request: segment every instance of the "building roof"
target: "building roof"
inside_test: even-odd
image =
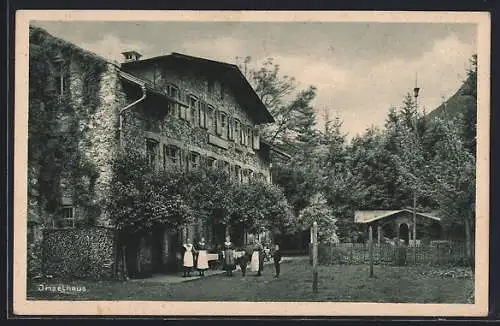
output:
[[[253,88],[240,70],[236,65],[187,55],[174,52],[168,55],[160,56],[147,59],[133,61],[122,63],[122,67],[125,71],[129,68],[161,62],[173,62],[186,64],[200,67],[215,72],[215,75],[220,76],[227,85],[229,85],[242,101],[243,105],[258,123],[274,123],[274,119]]]
[[[171,102],[174,102],[186,107],[188,106],[188,104],[183,102],[180,100],[172,97],[167,94],[158,91],[154,89],[155,88],[150,85],[150,83],[145,80],[138,77],[130,74],[123,71],[119,71],[119,75],[123,81],[130,83],[137,86],[144,86],[149,95],[150,94],[163,98]]]
[[[402,213],[402,212],[412,214],[414,211],[407,209],[402,209],[400,210],[365,210],[355,211],[355,218],[354,216],[355,223],[366,224],[364,223],[369,223],[386,218],[390,217],[394,215]],[[433,212],[427,213],[417,212],[416,215],[418,216],[440,221],[440,218],[436,216]]]
[[[269,149],[282,156],[288,159],[291,159],[291,155],[282,150],[269,142],[263,139],[261,139],[261,145],[263,145],[269,147]]]

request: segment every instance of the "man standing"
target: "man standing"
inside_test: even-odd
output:
[[[275,269],[275,278],[278,278],[280,274],[280,268],[281,254],[280,249],[278,244],[275,244],[275,248],[273,254],[273,258]]]

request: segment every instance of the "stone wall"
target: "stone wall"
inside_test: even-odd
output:
[[[90,118],[86,138],[88,145],[85,152],[89,160],[91,160],[98,170],[98,176],[95,182],[95,196],[94,200],[101,205],[107,197],[109,187],[113,173],[111,163],[112,158],[115,157],[118,149],[119,110],[126,105],[126,99],[118,73],[118,68],[112,64],[108,64],[100,79],[99,92],[100,105]],[[105,210],[102,209],[96,224],[102,226],[110,226],[109,217]]]
[[[60,278],[71,278],[92,279],[96,280],[103,279],[109,279],[113,277],[114,250],[114,241],[112,229],[93,227],[89,228],[64,229],[52,230],[48,229],[44,230],[42,252],[42,272],[46,275],[50,275]]]

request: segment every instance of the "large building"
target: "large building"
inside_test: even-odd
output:
[[[113,173],[110,159],[121,149],[132,148],[143,152],[154,167],[168,169],[174,165],[187,170],[203,165],[223,168],[242,183],[254,177],[271,182],[270,165],[270,146],[259,138],[259,127],[275,121],[237,66],[176,53],[142,60],[140,53],[134,51],[124,52],[123,64],[112,63],[70,43],[52,36],[40,28],[30,27],[30,82],[28,243],[44,240],[44,270],[49,273],[65,275],[79,273],[79,263],[74,260],[75,253],[90,252],[95,270],[86,272],[91,276],[100,277],[109,273],[121,260],[117,258],[111,223],[105,208],[100,205],[107,192]],[[154,269],[163,270],[175,259],[177,246],[187,238],[193,239],[203,234],[211,242],[220,241],[221,234],[206,225],[195,223],[186,227],[180,232],[160,228],[140,239],[126,251],[128,270]],[[54,193],[50,199],[40,194]],[[148,264],[139,263],[146,257]]]

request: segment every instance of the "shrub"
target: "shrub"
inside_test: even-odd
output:
[[[347,255],[346,250],[342,248],[330,245],[324,245],[320,244],[318,247],[318,263],[323,265],[336,264],[340,264],[344,262]]]
[[[28,278],[32,278],[41,275],[42,257],[42,249],[40,244],[38,243],[33,243],[29,244],[27,252]]]

